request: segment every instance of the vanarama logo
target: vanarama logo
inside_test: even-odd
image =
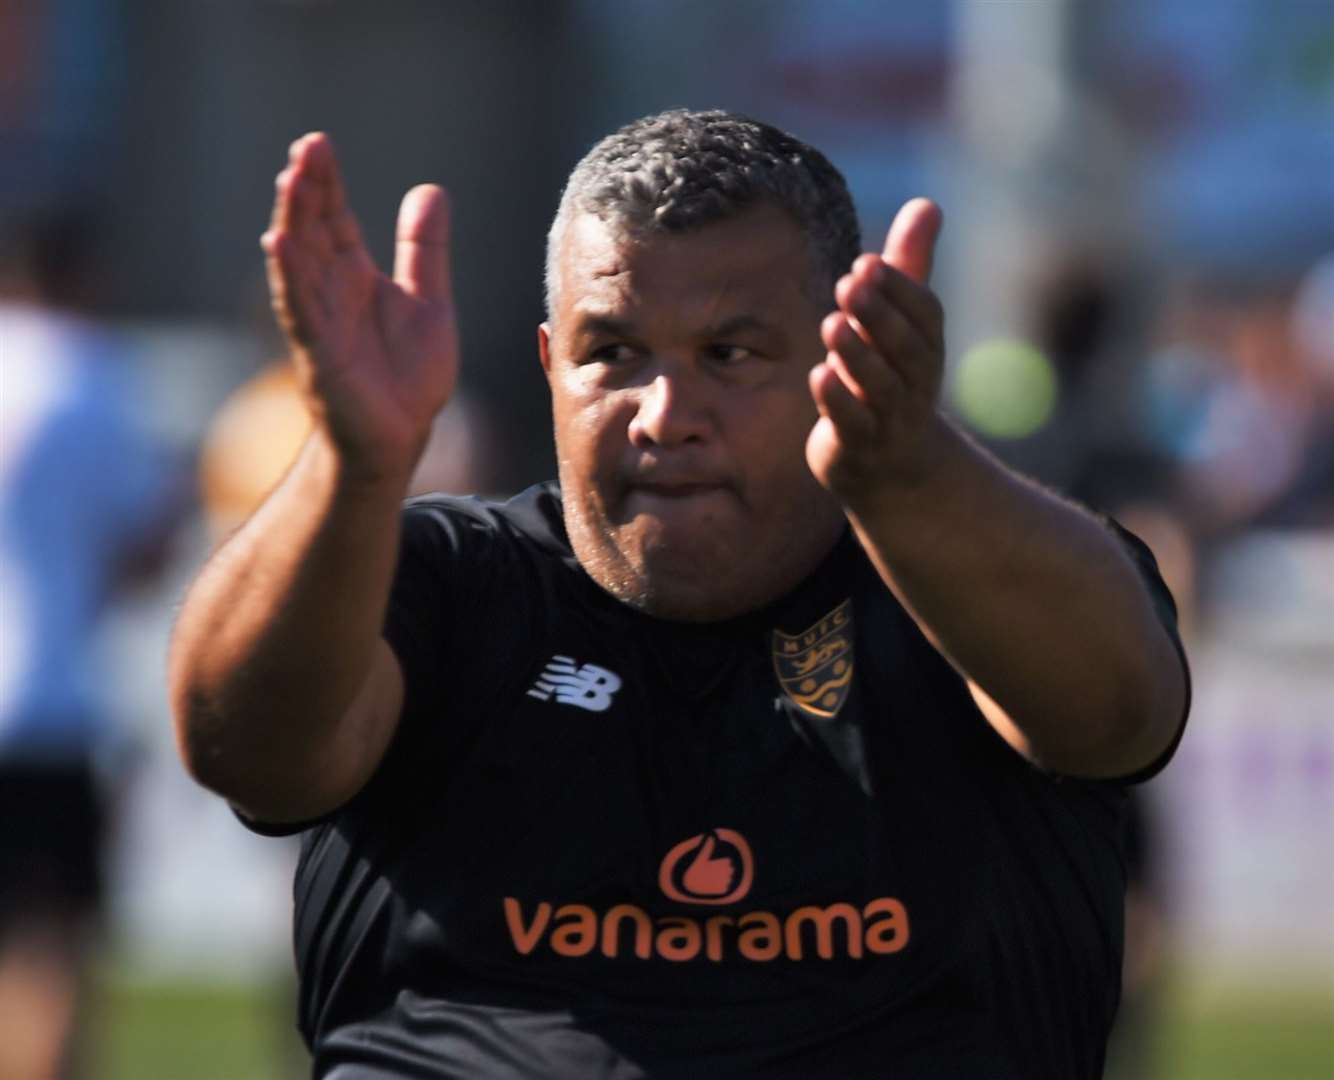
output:
[[[597,952],[607,958],[660,959],[679,963],[704,958],[716,962],[735,956],[752,961],[852,958],[898,953],[908,945],[910,936],[908,913],[902,902],[892,897],[875,898],[860,906],[847,902],[802,906],[783,914],[762,910],[698,918],[682,915],[654,915],[633,904],[618,904],[600,913],[590,906],[539,901],[531,911],[515,897],[503,898],[504,917],[516,952],[527,956],[544,946],[561,957],[581,957]],[[658,885],[669,900],[696,905],[736,904],[748,894],[754,878],[754,861],[748,842],[733,829],[717,828],[682,841],[671,848],[660,864]]]

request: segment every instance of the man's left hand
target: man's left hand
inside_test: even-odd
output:
[[[938,409],[944,354],[942,305],[927,283],[943,216],[937,204],[920,197],[904,204],[891,226],[882,255],[862,254],[834,288],[838,310],[826,317],[820,329],[828,356],[810,372],[810,388],[820,414],[807,442],[807,461],[817,479],[854,512],[898,491],[916,487],[926,480],[948,434]]]

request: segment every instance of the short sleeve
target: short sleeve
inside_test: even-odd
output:
[[[451,760],[466,750],[475,738],[486,704],[504,678],[506,646],[514,644],[494,631],[521,605],[521,587],[512,574],[515,559],[501,527],[480,501],[429,496],[408,501],[403,512],[399,556],[387,608],[384,636],[398,660],[404,677],[404,704],[391,755],[412,760],[421,752],[436,760]]]
[[[1100,518],[1119,540],[1141,575],[1161,624],[1166,631],[1180,661],[1185,683],[1185,692],[1182,712],[1172,741],[1159,757],[1142,769],[1118,779],[1120,783],[1131,784],[1140,783],[1150,779],[1163,769],[1174,755],[1183,736],[1192,698],[1192,686],[1190,668],[1179,630],[1177,606],[1173,597],[1162,577],[1153,553],[1141,539],[1112,518],[1104,515]]]
[[[511,576],[516,559],[498,521],[481,501],[436,495],[409,499],[402,512],[399,551],[382,634],[401,665],[405,695],[397,729],[380,765],[362,790],[344,805],[319,819],[278,826],[237,815],[248,828],[262,835],[277,836],[301,832],[348,813],[375,813],[374,807],[408,796],[423,783],[438,785],[467,752],[487,714],[487,704],[499,690],[518,644],[515,635],[495,634],[496,623],[522,607],[523,586]]]

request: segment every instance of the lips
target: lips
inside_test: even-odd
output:
[[[623,489],[621,505],[625,514],[631,517],[642,513],[661,520],[676,519],[680,513],[693,516],[698,512],[713,512],[720,509],[718,501],[735,495],[734,485],[719,479],[675,476],[669,479],[655,477],[630,479]]]
[[[718,481],[688,481],[654,482],[635,481],[629,485],[628,491],[632,493],[637,492],[668,498],[682,498],[727,489],[728,485]]]
[[[619,497],[630,514],[645,513],[655,516],[686,510],[711,506],[719,496],[740,498],[739,489],[734,477],[717,463],[699,459],[693,455],[668,455],[650,451],[638,455],[632,460],[626,462],[619,476]]]

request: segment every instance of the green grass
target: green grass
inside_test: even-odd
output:
[[[295,1012],[290,987],[204,982],[159,982],[125,981],[113,977],[104,979],[95,994],[87,1046],[87,1080],[296,1080],[309,1074],[309,1062],[293,1028]]]
[[[309,1063],[292,1030],[294,1009],[291,986],[129,980],[112,972],[103,978],[96,995],[89,1040],[89,1080],[300,1080],[308,1074]],[[1334,1075],[1334,986],[1269,990],[1250,989],[1236,979],[1223,981],[1177,980],[1164,992],[1152,1041],[1154,1068],[1137,1071],[1133,1080],[1330,1080]]]
[[[1334,1076],[1334,987],[1298,989],[1254,989],[1199,985],[1177,989],[1169,999],[1167,1015],[1157,1041],[1156,1058],[1159,1065],[1156,1075],[1166,1080],[1331,1080]]]

